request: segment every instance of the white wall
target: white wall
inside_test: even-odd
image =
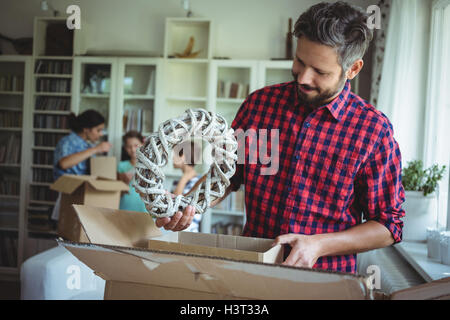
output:
[[[268,59],[272,57],[282,57],[284,53],[284,37],[287,30],[288,18],[292,18],[294,23],[299,15],[310,6],[321,1],[307,0],[191,0],[191,6],[194,16],[210,18],[215,23],[213,55],[228,56],[235,59]],[[151,51],[162,54],[164,39],[164,25],[166,17],[182,17],[186,15],[179,0],[47,0],[63,15],[68,5],[73,4],[80,6],[82,18],[90,27],[83,31],[90,30],[86,35],[87,47],[98,50],[112,49],[117,50]],[[48,16],[52,13],[40,11],[40,0],[0,0],[0,32],[12,37],[32,37],[33,16]],[[359,5],[364,8],[373,3],[377,3],[377,0],[353,0],[348,2]]]

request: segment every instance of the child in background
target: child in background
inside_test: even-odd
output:
[[[184,141],[174,149],[173,156],[173,164],[174,168],[181,169],[183,174],[180,180],[174,182],[172,190],[172,193],[176,196],[181,194],[186,195],[201,177],[201,175],[198,175],[195,169],[196,160],[200,155],[201,150],[195,141]],[[195,214],[194,218],[190,226],[182,231],[199,232],[199,228],[201,219],[201,214]]]
[[[136,159],[136,151],[142,146],[144,142],[144,138],[139,132],[135,131],[128,131],[123,137],[123,145],[125,150],[130,158],[130,160],[122,161],[118,164],[118,179],[122,181],[130,186],[129,192],[122,195],[120,202],[120,209],[124,210],[142,212],[147,212],[144,202],[141,200],[140,195],[136,192],[134,188],[131,184],[135,171]]]

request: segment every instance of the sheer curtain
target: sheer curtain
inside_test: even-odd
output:
[[[387,34],[384,60],[382,69],[377,108],[387,115],[394,127],[394,135],[400,146],[403,158],[403,166],[409,160],[422,159],[424,128],[424,118],[426,99],[426,93],[428,62],[428,47],[429,41],[431,8],[430,1],[416,0],[392,0],[391,9]]]

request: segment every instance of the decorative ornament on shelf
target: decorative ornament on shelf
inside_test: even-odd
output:
[[[186,47],[186,48],[183,53],[175,53],[175,56],[178,58],[195,58],[201,51],[201,50],[194,52],[192,52],[195,41],[194,37],[191,36]]]
[[[227,121],[221,116],[203,109],[188,109],[184,114],[177,118],[170,119],[164,122],[159,126],[158,131],[149,135],[144,144],[137,152],[137,161],[134,179],[134,186],[146,206],[147,211],[154,217],[171,217],[178,211],[183,211],[188,205],[192,205],[197,213],[204,213],[213,201],[222,197],[230,183],[229,179],[234,175],[236,169],[237,153],[237,142],[232,128],[228,128]],[[194,186],[188,194],[175,196],[166,191],[163,186],[165,178],[162,168],[167,165],[171,151],[178,145],[194,138],[199,138],[209,143],[212,147],[212,163],[208,171]]]
[[[289,18],[288,27],[288,31],[286,37],[286,44],[285,59],[288,60],[292,60],[293,58],[293,42],[292,23],[292,18]]]

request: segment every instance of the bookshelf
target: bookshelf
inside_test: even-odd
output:
[[[122,135],[129,129],[136,129],[145,135],[156,130],[159,124],[166,120],[181,115],[187,108],[203,108],[214,111],[224,116],[230,125],[246,94],[264,86],[292,80],[291,69],[293,61],[245,60],[217,60],[212,58],[213,23],[208,19],[194,18],[166,18],[163,58],[144,57],[94,56],[77,56],[83,53],[80,35],[77,31],[68,34],[62,43],[73,43],[72,52],[62,52],[55,48],[49,51],[47,47],[51,41],[46,30],[51,26],[65,24],[65,18],[45,18],[35,18],[33,56],[0,56],[0,146],[20,146],[19,159],[14,152],[4,152],[15,161],[0,161],[0,174],[7,175],[0,183],[0,237],[7,236],[17,242],[17,248],[12,251],[17,254],[16,267],[0,265],[0,273],[17,273],[17,267],[26,258],[54,245],[56,226],[50,219],[56,196],[48,187],[52,183],[53,153],[58,140],[70,132],[67,127],[67,118],[71,111],[77,114],[92,107],[105,115],[107,138],[113,145],[111,155],[121,158]],[[218,207],[208,210],[202,219],[201,230],[205,232],[238,232],[245,222],[244,189],[233,193]],[[194,37],[193,52],[200,51],[194,58],[177,58],[174,53],[183,53],[190,37]],[[180,178],[181,172],[173,170],[171,157],[165,171],[167,177],[165,185],[169,188],[173,180]],[[233,89],[236,93],[230,94],[232,82],[239,85]]]
[[[42,246],[46,247],[56,245],[46,240],[54,238],[56,230],[56,223],[51,220],[51,214],[58,194],[48,188],[53,181],[53,152],[58,141],[70,132],[68,125],[68,117],[71,111],[71,97],[73,82],[73,48],[76,35],[74,31],[66,29],[66,17],[36,17],[34,22],[33,49],[31,72],[31,101],[26,119],[28,123],[26,132],[29,133],[29,141],[26,145],[27,163],[25,167],[27,171],[25,206],[24,211],[25,226],[24,230],[25,238],[24,259],[39,252],[33,251],[28,248]]]
[[[26,132],[22,129],[27,128],[24,119],[29,102],[30,84],[30,73],[32,61],[30,56],[6,56],[0,56],[0,270],[2,274],[17,274],[22,260],[24,218],[23,220],[24,202],[20,200],[25,197],[26,166],[26,154],[24,147],[27,140]]]

